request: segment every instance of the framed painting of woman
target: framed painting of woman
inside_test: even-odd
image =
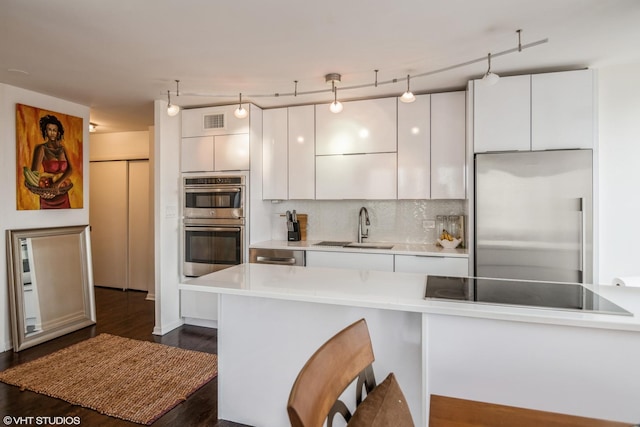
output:
[[[16,104],[17,167],[16,172],[17,194],[17,210],[60,209],[83,208],[83,119],[81,118],[25,105]]]

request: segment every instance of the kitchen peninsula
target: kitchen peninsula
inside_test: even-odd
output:
[[[243,264],[184,282],[179,289],[219,294],[218,342],[219,354],[219,418],[251,425],[270,426],[287,425],[286,402],[295,377],[310,355],[327,339],[345,326],[362,317],[367,318],[375,354],[374,370],[379,380],[394,371],[405,394],[416,425],[427,426],[429,394],[436,394],[605,419],[633,422],[640,420],[640,410],[636,398],[640,393],[640,363],[640,289],[601,286],[592,289],[633,314],[629,316],[489,304],[424,300],[426,276],[422,274],[324,268]]]

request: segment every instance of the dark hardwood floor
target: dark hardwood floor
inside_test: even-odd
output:
[[[172,346],[211,353],[217,353],[217,330],[208,328],[185,325],[162,336],[152,336],[154,321],[154,301],[146,301],[146,293],[103,288],[95,288],[97,324],[16,353],[11,350],[0,354],[0,371],[40,357],[102,333],[106,333],[141,340],[152,341]],[[98,426],[116,427],[139,426],[138,424],[99,414],[95,411],[70,404],[61,400],[28,391],[20,391],[18,387],[0,383],[0,417],[10,416],[17,417],[45,417],[80,416],[81,426],[91,427]],[[217,379],[214,379],[194,393],[190,397],[153,423],[152,427],[189,426],[242,427],[242,424],[217,420]]]

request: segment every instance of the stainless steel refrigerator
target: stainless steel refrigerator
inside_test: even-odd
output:
[[[567,282],[593,283],[593,245],[592,150],[558,150],[556,151],[516,152],[477,154],[475,158],[475,276]]]

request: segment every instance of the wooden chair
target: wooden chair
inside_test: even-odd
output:
[[[338,399],[345,389],[357,378],[356,399],[356,406],[362,402],[363,387],[368,395],[375,388],[376,383],[372,366],[374,355],[365,319],[361,319],[336,334],[319,348],[306,363],[300,372],[291,390],[288,402],[287,409],[292,427],[320,427],[327,419],[327,427],[331,427],[335,414],[340,413],[348,422],[351,418],[352,413],[343,402]]]
[[[430,396],[429,427],[495,427],[499,426],[538,427],[542,426],[547,427],[634,427],[631,424],[556,413],[488,403],[435,395]]]

